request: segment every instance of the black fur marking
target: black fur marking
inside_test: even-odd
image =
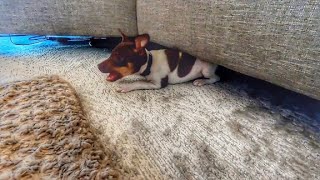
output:
[[[168,84],[168,76],[167,76],[161,79],[161,88],[163,88],[167,86]]]
[[[196,58],[186,53],[182,53],[182,55],[179,62],[178,67],[178,76],[181,77],[179,78],[184,77],[190,73],[192,69],[194,64],[195,64]]]
[[[153,55],[149,54],[149,61],[148,59],[146,70],[145,68],[144,72],[141,73],[142,76],[148,76],[151,72],[152,60],[153,62],[152,57],[152,56]]]
[[[165,52],[170,69],[171,72],[174,71],[178,64],[179,60],[179,51],[170,49],[166,49]]]

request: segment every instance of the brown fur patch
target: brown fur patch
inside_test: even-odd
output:
[[[166,49],[165,52],[170,69],[171,72],[174,71],[178,64],[179,60],[179,51],[176,50]]]
[[[163,88],[167,86],[168,84],[168,76],[166,76],[166,77],[161,79],[161,88]]]
[[[122,42],[113,49],[110,57],[109,58],[98,65],[99,70],[104,73],[116,72],[122,75],[122,77],[133,74],[134,73],[139,71],[141,67],[142,66],[146,63],[147,55],[144,49],[140,49],[140,50],[135,49],[134,44],[133,42]]]
[[[128,63],[128,66],[122,67],[114,67],[114,71],[115,71],[122,75],[122,77],[124,77],[130,75],[134,73],[134,64],[132,63]]]
[[[182,53],[181,58],[179,58],[178,71],[178,76],[180,77],[184,77],[189,74],[192,69],[194,64],[195,64],[196,58],[186,53]]]

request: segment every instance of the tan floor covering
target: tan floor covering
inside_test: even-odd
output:
[[[105,76],[100,73],[96,67],[97,63],[108,57],[109,53],[103,50],[82,46],[65,46],[50,42],[31,46],[14,46],[4,37],[0,41],[0,83],[10,82],[15,80],[28,79],[41,75],[59,75],[73,86],[79,95],[89,120],[95,128],[107,147],[115,152],[119,159],[119,163],[128,168],[128,175],[148,179],[237,179],[241,178],[252,179],[284,179],[293,178],[314,179],[320,176],[320,150],[319,142],[313,138],[313,134],[307,133],[303,125],[293,123],[291,112],[274,110],[265,107],[258,101],[248,97],[246,93],[227,84],[223,83],[202,87],[195,87],[190,83],[171,86],[161,90],[139,91],[123,94],[115,92],[116,83],[105,82]]]
[[[112,154],[106,154],[103,147],[99,141],[94,135],[82,110],[80,102],[74,91],[70,85],[56,76],[47,76],[24,81],[20,81],[3,85],[0,85],[0,180],[17,179],[21,180],[56,179],[94,179],[98,180],[107,179],[121,179],[117,168],[113,167]]]

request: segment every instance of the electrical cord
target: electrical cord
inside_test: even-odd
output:
[[[29,35],[15,34],[11,34],[1,35],[0,33],[0,37],[9,37],[11,43],[15,45],[31,45],[40,43],[48,40],[61,42],[63,43],[70,42],[83,41],[87,41],[91,40],[92,37],[91,36],[83,37],[76,36],[73,38],[66,37],[62,36],[61,37],[57,36],[38,35],[35,35],[28,38],[28,40],[33,41],[37,41],[35,42],[26,44],[24,43],[18,43],[14,42],[13,37],[20,37],[27,36]]]
[[[48,40],[47,36],[43,36],[39,35],[37,36],[33,36],[29,38],[30,41],[35,40],[43,39],[41,40],[33,43],[27,44],[17,43],[13,42],[12,37],[16,36],[20,37],[21,36],[27,36],[25,35],[15,35],[9,34],[9,38],[11,43],[15,45],[32,45],[40,43],[44,41]]]
[[[38,40],[43,39],[41,40],[45,39],[43,40],[48,40],[47,36],[42,35],[38,35],[36,36],[30,37],[29,40]]]

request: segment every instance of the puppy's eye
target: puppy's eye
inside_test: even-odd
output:
[[[124,57],[120,57],[116,63],[117,66],[126,66],[126,59]]]

